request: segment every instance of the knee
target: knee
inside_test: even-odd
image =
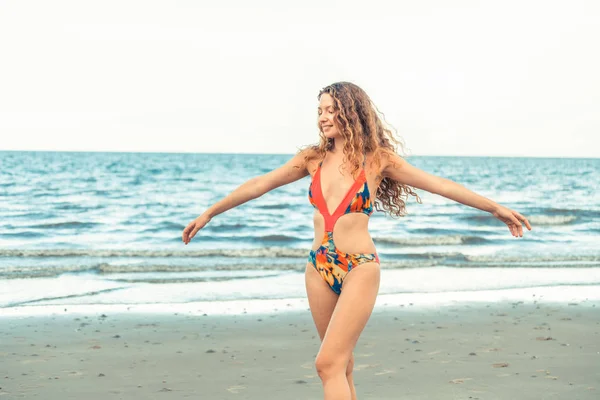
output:
[[[346,369],[346,376],[350,376],[352,374],[354,365],[354,358],[352,354],[348,362]]]
[[[318,354],[315,361],[315,365],[317,373],[322,380],[326,380],[336,375],[346,373],[343,371],[347,371],[346,364],[341,360],[337,357],[330,356]]]

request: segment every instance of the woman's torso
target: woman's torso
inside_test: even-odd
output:
[[[345,196],[349,194],[349,189],[354,185],[357,190],[352,193],[353,198],[357,193],[365,198],[365,193],[370,201],[370,207],[374,208],[375,197],[382,178],[379,172],[370,166],[370,159],[368,155],[364,168],[364,181],[366,188],[361,184],[357,188],[356,181],[360,178],[361,168],[356,172],[354,177],[350,173],[350,166],[347,162],[345,168],[341,169],[343,176],[340,171],[341,158],[334,158],[330,153],[319,168],[319,163],[323,160],[317,159],[308,162],[307,169],[311,177],[311,183],[309,187],[314,197],[318,196],[315,192],[320,190],[328,211],[322,210],[327,214],[333,214],[336,209],[341,206],[338,214],[343,213],[335,222],[333,226],[333,240],[336,246],[340,251],[348,253],[375,253],[376,249],[368,230],[369,210],[357,197],[358,202],[353,200],[347,203],[341,204]],[[315,208],[313,216],[314,232],[314,239],[311,249],[315,250],[320,246],[325,233],[326,225],[325,218],[319,209]],[[315,175],[320,167],[319,178],[315,182]],[[348,206],[354,201],[351,212],[343,212],[350,211]]]

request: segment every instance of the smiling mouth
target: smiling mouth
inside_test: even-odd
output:
[[[333,126],[331,125],[326,125],[321,127],[324,128],[322,129],[328,128]]]

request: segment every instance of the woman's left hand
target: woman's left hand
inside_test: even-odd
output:
[[[532,229],[530,224],[528,220],[524,216],[519,213],[515,211],[499,205],[491,214],[507,225],[512,235],[516,237],[523,237],[523,222],[529,231]]]

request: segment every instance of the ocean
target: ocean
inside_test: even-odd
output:
[[[292,155],[63,152],[0,152],[0,314],[16,309],[25,312],[70,306],[144,306],[147,310],[166,305],[201,305],[204,312],[223,310],[223,305],[237,304],[236,312],[258,304],[306,307],[303,271],[312,241],[312,208],[307,199],[309,176],[215,217],[186,247],[181,240],[182,230],[205,209],[251,177],[265,173],[285,163]],[[417,189],[423,205],[410,198],[407,203],[408,215],[397,219],[375,211],[368,225],[382,263],[380,295],[405,301],[452,299],[500,298],[509,293],[529,296],[541,289],[546,296],[559,292],[570,299],[581,300],[600,295],[600,159],[410,156],[408,161],[420,169],[455,181],[476,192],[527,216],[534,227],[521,238],[513,238],[505,225],[487,213]]]

